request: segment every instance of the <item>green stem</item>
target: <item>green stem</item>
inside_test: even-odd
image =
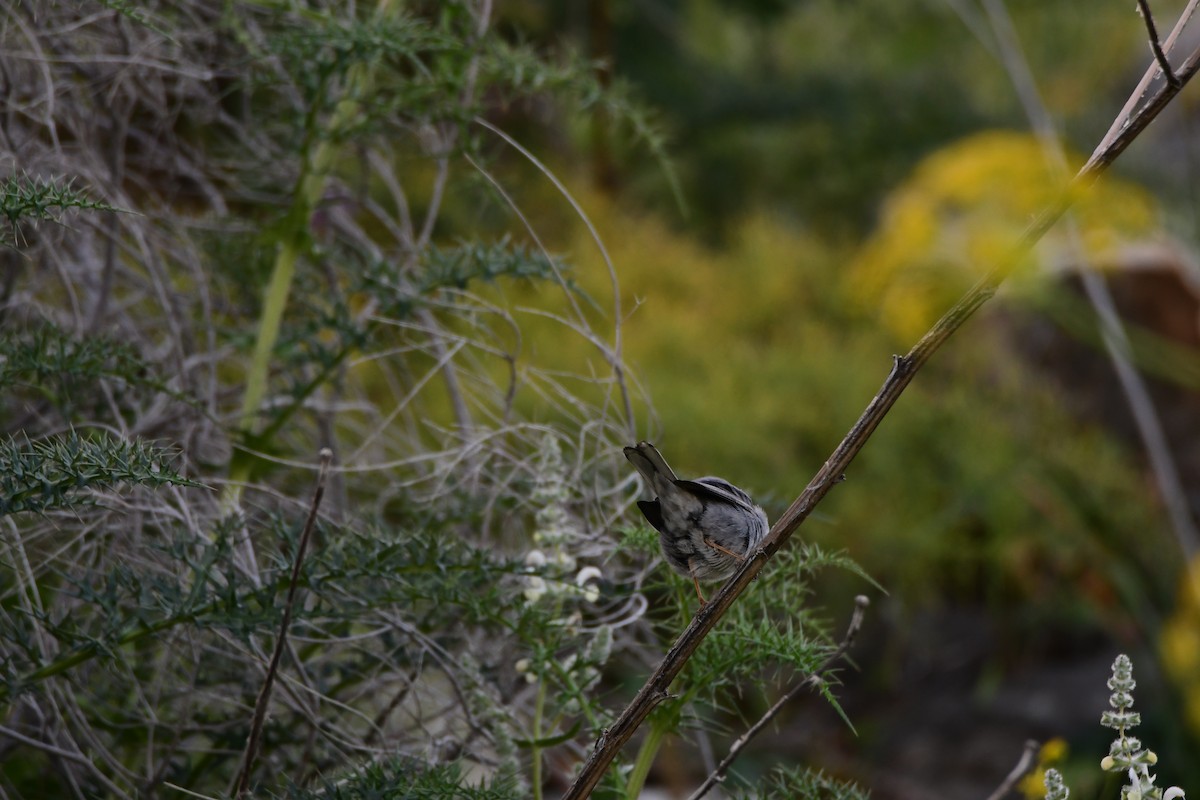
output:
[[[628,800],[636,800],[640,795],[646,779],[667,734],[677,727],[682,710],[694,695],[694,691],[668,701],[671,707],[660,707],[656,716],[650,720],[648,733],[641,746],[631,771],[626,780],[623,795]],[[685,581],[678,581],[674,588],[674,597],[680,614],[686,619],[689,612],[688,606],[690,595],[684,587],[691,587]]]
[[[532,756],[531,773],[531,779],[535,800],[542,800],[542,748],[536,744],[541,738],[546,689],[546,680],[539,678],[539,683],[533,720],[533,732],[532,741],[535,742],[531,749]]]
[[[666,735],[673,726],[672,721],[676,714],[666,714],[655,718],[651,723],[649,731],[638,752],[637,758],[629,775],[625,790],[625,797],[629,800],[636,800],[640,795],[646,779]]]
[[[75,666],[91,659],[98,655],[102,648],[100,643],[93,642],[47,664],[20,678],[15,684],[20,687],[31,685],[63,673]],[[193,619],[202,612],[192,612],[162,619],[154,623],[127,630],[105,649],[118,647],[135,642],[145,637]],[[11,684],[0,684],[0,701],[5,700],[11,692]]]
[[[103,652],[134,643],[154,634],[182,624],[201,620],[221,609],[228,602],[223,599],[216,599],[197,608],[177,613],[151,623],[139,622],[109,642],[92,641],[56,659],[9,683],[0,683],[0,701],[7,700],[14,687],[22,689],[63,673],[98,656]],[[287,575],[275,579],[274,588],[276,592],[287,580]]]
[[[351,345],[346,345],[337,354],[315,377],[293,394],[292,402],[277,413],[272,421],[261,431],[246,439],[247,446],[258,449],[266,445],[270,440],[295,414],[322,384],[344,363],[346,359],[356,348]]]
[[[244,440],[252,437],[258,412],[267,391],[270,362],[279,334],[298,260],[307,243],[311,217],[321,199],[340,148],[340,138],[360,118],[361,99],[369,95],[373,84],[373,74],[369,65],[357,62],[347,71],[346,94],[337,104],[328,122],[320,122],[315,112],[310,114],[307,124],[304,166],[293,194],[292,203],[280,234],[272,273],[266,288],[254,349],[246,379],[237,427]],[[239,507],[243,486],[251,476],[251,459],[235,458],[231,461],[229,480],[220,497],[220,509],[228,515]],[[391,0],[379,0],[376,14],[383,17],[388,11]]]

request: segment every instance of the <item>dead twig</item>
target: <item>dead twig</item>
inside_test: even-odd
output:
[[[1029,226],[1012,252],[976,283],[904,356],[895,356],[893,367],[882,387],[810,483],[775,524],[765,540],[734,575],[699,611],[625,710],[602,735],[562,800],[580,800],[590,794],[624,744],[628,741],[711,630],[772,557],[834,487],[921,367],[995,292],[1032,246],[1037,243],[1084,191],[1123,153],[1200,69],[1200,48],[1191,54],[1177,72],[1179,85],[1167,84],[1150,96],[1120,127],[1115,126],[1055,202],[1045,209]]]
[[[1150,46],[1155,59],[1163,73],[1165,78],[1170,85],[1176,87],[1180,87],[1180,79],[1174,72],[1163,50],[1152,14],[1148,4],[1148,0],[1137,0],[1137,5],[1140,15],[1143,19],[1147,30]]]
[[[787,692],[752,726],[731,745],[729,752],[695,792],[690,796],[688,800],[699,800],[718,783],[723,781],[728,770],[743,748],[768,725],[769,725],[785,706],[801,692],[809,688],[815,688],[822,682],[824,674],[838,661],[844,656],[853,643],[862,625],[869,600],[865,595],[858,595],[855,600],[855,608],[846,632],[839,646],[821,665],[798,682]]]
[[[242,764],[235,785],[234,797],[240,797],[248,791],[250,779],[278,667],[285,648],[293,610],[298,593],[300,572],[323,495],[329,467],[332,460],[332,451],[328,448],[321,448],[319,470],[309,512],[299,539],[293,563],[290,581],[279,631],[264,682],[256,700],[250,731],[247,738]]]

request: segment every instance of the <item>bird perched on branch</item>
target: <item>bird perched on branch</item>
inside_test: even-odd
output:
[[[730,576],[765,536],[769,528],[767,517],[746,492],[718,477],[705,477],[692,480],[679,480],[652,443],[642,441],[635,446],[624,448],[624,453],[657,497],[653,500],[638,501],[638,506],[649,523],[660,532],[660,545],[667,562],[679,573],[692,578],[702,605],[706,602],[699,585],[699,580],[720,580]]]

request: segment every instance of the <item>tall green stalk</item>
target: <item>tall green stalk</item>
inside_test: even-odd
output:
[[[534,743],[531,749],[531,782],[535,800],[542,800],[543,764],[542,766],[543,750],[537,743],[543,735],[542,723],[545,707],[546,683],[545,679],[540,679],[536,699],[532,730]]]
[[[653,719],[649,725],[649,730],[639,750],[625,788],[625,797],[629,800],[636,800],[640,795],[646,779],[667,734],[677,726],[677,714],[664,714]]]
[[[266,395],[272,354],[277,343],[299,256],[305,246],[312,215],[324,192],[330,171],[340,151],[341,136],[360,118],[363,99],[370,95],[373,84],[373,68],[366,63],[355,63],[347,70],[346,94],[337,104],[329,120],[318,130],[320,122],[316,113],[309,114],[305,140],[304,164],[293,195],[291,206],[278,235],[277,251],[270,279],[267,284],[255,342],[237,423],[237,431],[244,441],[254,434],[258,411]],[[229,480],[222,492],[220,507],[223,514],[232,513],[239,507],[244,484],[250,479],[252,459],[235,455],[230,461]],[[377,20],[390,12],[391,0],[380,0],[375,13]]]

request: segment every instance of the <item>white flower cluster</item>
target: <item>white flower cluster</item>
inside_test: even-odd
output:
[[[1101,769],[1111,772],[1127,772],[1129,783],[1122,788],[1122,800],[1177,800],[1186,796],[1180,787],[1159,788],[1154,785],[1156,776],[1149,773],[1149,767],[1157,763],[1157,756],[1153,751],[1143,748],[1140,740],[1130,734],[1130,730],[1140,724],[1140,715],[1133,710],[1133,692],[1136,686],[1133,676],[1132,661],[1124,654],[1119,654],[1112,665],[1112,675],[1107,684],[1112,693],[1109,700],[1111,709],[1102,714],[1101,724],[1117,731],[1117,737],[1110,747],[1110,753],[1101,760]]]
[[[552,563],[566,573],[574,569],[575,565],[574,559],[560,554],[552,561],[540,550],[535,549],[526,554],[525,563],[530,574],[525,576],[524,597],[528,603],[536,603],[548,595],[556,597],[578,597],[589,603],[596,603],[600,599],[599,582],[602,577],[601,571],[593,566],[586,566],[578,570],[572,580],[561,580],[547,579],[540,574],[548,564]]]
[[[1110,748],[1110,753],[1101,759],[1100,766],[1104,771],[1117,773],[1126,772],[1129,781],[1121,790],[1121,800],[1183,800],[1185,793],[1180,787],[1172,786],[1165,789],[1154,786],[1156,776],[1149,773],[1149,768],[1157,763],[1158,757],[1153,751],[1143,748],[1140,740],[1130,734],[1131,729],[1140,724],[1140,715],[1133,710],[1133,692],[1136,686],[1132,672],[1132,661],[1124,654],[1119,654],[1112,665],[1112,675],[1106,685],[1112,691],[1109,702],[1111,709],[1102,713],[1101,724],[1116,731],[1117,735]],[[1045,771],[1046,800],[1068,800],[1069,792],[1060,773],[1053,768]]]
[[[580,538],[578,529],[566,507],[570,494],[566,477],[567,472],[558,441],[553,435],[547,434],[542,441],[541,454],[532,500],[538,507],[533,542],[537,546],[526,554],[525,564],[529,574],[525,578],[524,596],[528,603],[537,603],[548,595],[557,598],[578,597],[592,604],[600,599],[599,584],[603,574],[594,566],[578,567],[576,559],[569,549],[571,544]],[[563,575],[564,579],[548,579],[543,575],[547,572]]]
[[[611,627],[606,624],[585,626],[582,603],[594,604],[600,601],[603,574],[597,566],[579,564],[572,549],[585,539],[569,509],[571,482],[556,439],[548,434],[543,442],[531,499],[537,510],[531,548],[524,558],[523,595],[527,605],[542,604],[541,610],[548,612],[556,629],[567,636],[571,646],[556,648],[553,653],[536,650],[532,656],[520,658],[513,666],[520,679],[531,685],[545,679],[538,691],[553,689],[565,695],[559,710],[568,715],[583,711],[581,696],[600,680],[602,666],[610,657],[613,639]]]

